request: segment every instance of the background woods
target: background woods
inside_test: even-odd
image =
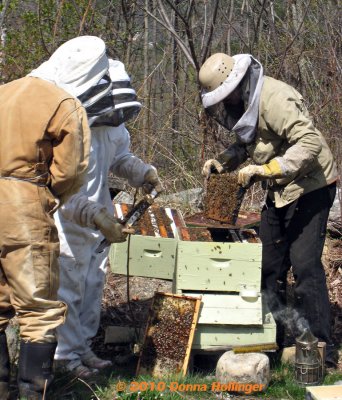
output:
[[[337,0],[134,0],[130,1],[116,0],[46,0],[34,1],[2,0],[0,17],[1,43],[0,63],[2,83],[23,76],[42,62],[64,41],[78,35],[90,34],[102,37],[108,45],[110,55],[123,61],[132,78],[132,82],[144,106],[142,112],[130,127],[134,152],[158,167],[169,192],[201,186],[202,182],[200,171],[204,160],[222,149],[229,141],[227,135],[213,122],[207,120],[201,106],[197,78],[198,70],[206,58],[214,52],[241,53],[251,53],[263,63],[266,74],[279,78],[295,86],[304,96],[315,121],[327,139],[341,169],[342,143],[341,121],[342,67],[341,55],[342,23],[341,2]]]

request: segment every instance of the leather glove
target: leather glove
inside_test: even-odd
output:
[[[152,167],[145,173],[144,177],[144,181],[142,185],[143,190],[145,194],[147,194],[151,193],[154,188],[158,193],[159,193],[163,191],[164,189],[158,175],[157,170],[153,167]]]
[[[210,177],[211,173],[215,172],[215,171],[220,174],[220,173],[224,172],[224,168],[223,166],[218,160],[214,159],[210,159],[206,161],[202,169],[202,176],[206,178],[207,179]]]
[[[238,174],[238,183],[244,187],[248,187],[251,183],[252,179],[258,181],[256,180],[261,180],[273,178],[278,178],[283,176],[280,164],[276,159],[272,159],[268,164],[264,164],[260,166],[258,165],[249,165],[241,169]]]
[[[104,209],[102,209],[99,213],[94,216],[94,223],[101,232],[106,239],[111,243],[117,243],[126,241],[127,234],[134,233],[134,229],[129,229],[125,228],[122,224],[118,222],[118,220]]]

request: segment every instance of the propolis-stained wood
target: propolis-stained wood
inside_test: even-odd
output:
[[[198,318],[201,298],[197,297],[173,294],[169,293],[156,292],[151,307],[143,344],[137,367],[136,375],[149,375],[160,378],[172,374],[179,374],[183,376],[186,374],[195,330]]]
[[[223,174],[212,174],[208,180],[206,194],[204,198],[204,213],[206,217],[229,224],[235,225],[235,224],[245,191],[238,183],[236,173],[225,173]]]

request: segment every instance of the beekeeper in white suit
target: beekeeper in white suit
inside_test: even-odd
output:
[[[58,293],[60,299],[68,304],[68,313],[65,324],[58,329],[58,345],[55,356],[55,360],[74,375],[83,378],[88,378],[101,369],[111,365],[111,361],[99,359],[91,349],[91,340],[96,334],[99,326],[101,305],[109,248],[98,254],[96,250],[104,235],[111,242],[125,241],[126,235],[121,225],[116,229],[110,226],[101,230],[102,234],[95,228],[101,223],[105,227],[106,221],[113,221],[113,208],[108,185],[108,172],[113,172],[116,176],[128,179],[129,184],[134,187],[143,186],[148,193],[154,188],[161,192],[162,187],[155,168],[136,157],[130,151],[130,137],[124,123],[139,112],[141,105],[136,99],[136,94],[130,85],[130,80],[122,63],[118,61],[110,60],[109,73],[112,87],[111,93],[93,106],[87,97],[92,93],[85,93],[80,99],[86,108],[92,134],[88,176],[87,182],[78,194],[74,195],[54,216],[58,228],[61,245],[60,264],[60,287]],[[107,83],[102,80],[95,91],[102,91],[101,86]]]
[[[71,40],[61,45],[50,58],[27,76],[0,86],[0,133],[1,143],[0,166],[0,218],[2,227],[0,233],[0,399],[4,400],[9,397],[9,358],[5,330],[11,318],[16,314],[20,327],[20,350],[18,368],[19,398],[34,400],[43,399],[43,392],[52,380],[52,365],[56,344],[55,328],[64,322],[67,306],[57,298],[59,241],[57,231],[52,214],[58,206],[78,191],[83,184],[87,169],[90,143],[90,131],[85,110],[77,97],[90,90],[108,72],[108,61],[105,44],[99,37],[83,36]]]

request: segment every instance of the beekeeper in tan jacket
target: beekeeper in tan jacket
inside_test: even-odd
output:
[[[16,312],[20,326],[19,384],[19,398],[41,399],[44,388],[52,379],[51,369],[56,345],[55,328],[64,322],[67,305],[57,299],[59,241],[52,214],[60,203],[64,202],[82,186],[88,162],[90,135],[86,112],[77,97],[86,92],[91,92],[92,88],[108,72],[108,61],[103,40],[92,36],[85,36],[70,40],[58,48],[49,60],[25,77],[6,84],[0,87],[0,246],[0,399],[8,399],[8,374],[9,364],[5,328]],[[92,94],[93,103],[108,92]]]
[[[313,124],[301,95],[294,88],[283,82],[264,75],[261,63],[249,54],[240,54],[232,57],[218,52],[206,60],[199,73],[200,83],[203,89],[202,101],[207,113],[235,136],[235,142],[215,158],[205,162],[202,173],[207,177],[213,172],[233,171],[249,158],[255,163],[241,168],[238,174],[239,183],[246,187],[257,181],[262,181],[267,188],[267,199],[261,214],[260,236],[263,245],[262,262],[262,289],[276,320],[278,329],[277,340],[280,347],[284,346],[283,329],[288,319],[285,313],[286,300],[285,292],[287,272],[292,265],[295,281],[296,310],[289,314],[298,317],[293,319],[291,328],[297,333],[305,327],[310,328],[314,335],[327,343],[327,364],[334,365],[334,352],[330,329],[330,307],[324,271],[321,261],[328,215],[336,193],[337,169],[331,152],[322,134]]]

